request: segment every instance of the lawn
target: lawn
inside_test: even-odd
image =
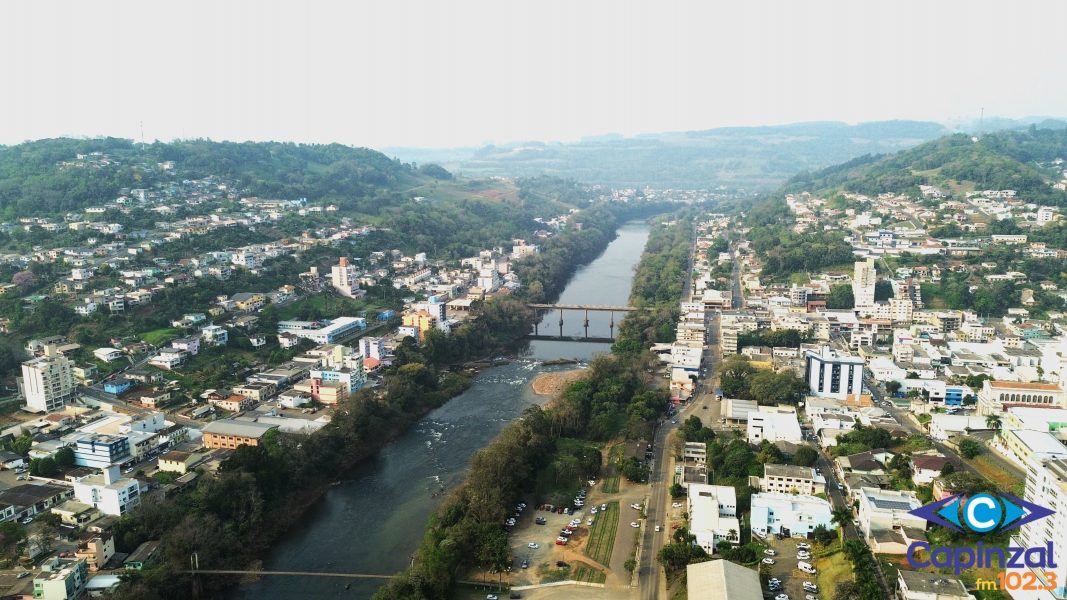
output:
[[[998,489],[1008,490],[1014,493],[1020,493],[1024,482],[998,467],[987,455],[983,454],[969,460],[969,463],[983,476],[997,484]]]
[[[178,336],[180,332],[174,328],[161,328],[142,334],[141,339],[147,343],[154,346],[158,346],[167,341]]]
[[[603,493],[612,494],[619,492],[620,478],[618,467],[623,454],[623,446],[621,444],[611,447],[609,452],[602,489]]]
[[[575,569],[573,576],[573,580],[578,581],[583,581],[593,583],[605,583],[606,579],[606,572],[581,564]]]
[[[585,548],[585,554],[602,565],[609,565],[619,521],[619,501],[612,501],[607,504],[607,509],[597,513],[594,523],[590,530],[589,536]]]
[[[851,565],[848,561],[843,552],[837,552],[828,556],[820,557],[815,560],[815,566],[818,571],[816,581],[819,591],[819,596],[823,598],[833,598],[838,583],[854,579]]]

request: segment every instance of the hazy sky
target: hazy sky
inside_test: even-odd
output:
[[[113,135],[137,139],[142,121],[146,139],[184,137],[331,142],[371,146],[453,146],[522,139],[563,140],[611,132],[634,133],[817,120],[946,119],[976,117],[983,106],[987,116],[1067,115],[1067,45],[1063,40],[1067,2],[1013,0],[673,1],[355,0],[343,2],[206,1],[60,2],[26,1],[0,3],[0,144],[61,135]]]

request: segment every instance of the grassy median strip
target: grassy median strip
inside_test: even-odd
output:
[[[606,573],[600,570],[589,567],[585,565],[579,565],[575,571],[573,579],[576,581],[581,581],[593,583],[604,583],[606,580]]]
[[[620,471],[619,467],[623,451],[623,445],[617,445],[611,448],[605,470],[605,475],[602,487],[602,492],[608,494],[618,493],[620,484]]]
[[[607,509],[598,512],[593,525],[590,529],[589,537],[585,547],[585,554],[602,565],[609,566],[619,520],[619,501],[612,501],[607,504]]]

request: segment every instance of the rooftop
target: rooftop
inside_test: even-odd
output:
[[[989,386],[996,389],[1038,390],[1058,392],[1062,390],[1058,384],[1046,383],[1029,383],[1006,381],[988,381]]]
[[[229,419],[215,420],[204,427],[204,433],[213,433],[218,435],[237,436],[251,438],[261,438],[267,431],[276,427],[275,425],[270,425],[249,421],[240,421]]]
[[[964,585],[959,579],[944,574],[913,571],[899,570],[899,577],[908,590],[919,593],[934,594],[941,596],[953,596],[968,597],[969,595]]]
[[[793,465],[775,464],[765,464],[765,477],[780,477],[802,479],[814,479],[814,470],[810,467],[797,466]]]
[[[761,588],[758,576],[755,571],[725,560],[712,560],[704,562],[687,566],[687,577],[688,597],[692,600],[762,600]]]

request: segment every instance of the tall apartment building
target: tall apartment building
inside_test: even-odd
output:
[[[854,267],[854,273],[852,285],[855,305],[857,307],[865,307],[873,305],[875,301],[875,285],[877,280],[874,259],[870,257],[863,261],[856,261]]]
[[[331,267],[331,285],[342,294],[348,297],[354,297],[362,294],[359,288],[359,273],[354,265],[350,265],[347,257],[341,257],[338,264]]]
[[[73,375],[73,362],[62,356],[57,354],[43,356],[24,362],[21,367],[22,377],[18,379],[19,391],[26,400],[27,408],[33,412],[49,412],[62,409],[68,401],[73,399],[75,391],[75,381]]]
[[[805,354],[807,377],[810,393],[815,396],[847,399],[850,395],[862,394],[863,384],[862,376],[865,363],[863,357],[841,355],[828,346],[823,346],[818,353],[809,349]]]
[[[1044,547],[1051,542],[1058,543],[1067,538],[1067,514],[1061,505],[1067,495],[1067,460],[1056,458],[1037,465],[1028,465],[1024,499],[1037,505],[1049,508],[1055,511],[1053,515],[1022,525],[1012,537],[1010,546],[1033,547]],[[1051,578],[1055,577],[1055,589],[1047,591],[1034,591],[1017,590],[1009,592],[1015,600],[1061,600],[1067,597],[1067,561],[1058,560],[1055,567],[1006,569],[1009,573],[1016,572],[1028,578],[1027,571],[1037,578],[1040,587],[1048,585]]]

